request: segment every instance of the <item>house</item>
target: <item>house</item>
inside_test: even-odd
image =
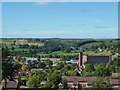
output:
[[[32,67],[31,72],[34,72],[43,71],[43,69],[39,69],[33,68]]]
[[[15,88],[19,88],[19,83],[20,79],[19,81],[19,76],[15,75],[17,76],[14,76],[12,82],[11,80],[7,80],[6,87],[8,89],[4,89],[7,90]],[[1,90],[5,88],[5,82],[6,81],[2,80],[1,84],[0,87],[1,85],[0,90]]]
[[[9,88],[18,88],[18,82],[14,81],[9,81],[6,86],[7,90]]]
[[[92,85],[92,81],[96,79],[96,77],[87,77],[73,76],[64,76],[63,78],[67,80],[68,87],[71,88],[83,88],[90,87]]]
[[[112,73],[112,77],[120,77],[120,73]]]
[[[68,88],[74,88],[78,89],[91,87],[92,86],[92,82],[97,78],[95,77],[87,77],[73,76],[63,76],[62,78],[66,79],[67,80]],[[110,83],[112,84],[113,88],[120,88],[120,80],[118,79],[110,79]]]
[[[29,74],[29,73],[42,71],[45,72],[49,72],[47,68],[46,70],[33,68],[30,70],[22,70],[18,72],[19,76],[25,76]]]
[[[28,70],[22,70],[18,72],[18,75],[21,76],[25,76],[30,73],[32,72]]]
[[[112,84],[113,88],[120,88],[120,79],[111,79],[110,82]]]

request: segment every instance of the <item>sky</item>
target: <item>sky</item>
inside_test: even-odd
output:
[[[119,0],[2,0],[0,1],[7,2],[119,2]]]
[[[2,5],[2,37],[13,38],[96,38],[94,39],[103,38],[117,38],[118,36],[118,3],[116,2],[3,2]]]

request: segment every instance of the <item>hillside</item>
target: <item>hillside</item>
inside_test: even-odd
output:
[[[55,39],[2,39],[2,43],[5,45],[2,47],[7,47],[11,52],[13,56],[19,56],[28,57],[32,57],[37,58],[39,55],[42,58],[62,58],[62,60],[78,59],[78,54],[79,52],[83,52],[83,54],[88,55],[113,55],[115,58],[118,51],[118,40],[71,40]]]

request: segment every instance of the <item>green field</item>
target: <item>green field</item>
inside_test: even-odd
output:
[[[85,49],[82,49],[78,50],[71,50],[72,53],[78,53],[83,51]]]
[[[62,59],[60,58],[41,58],[41,60],[47,60],[48,59],[52,61],[58,61]],[[37,60],[37,58],[26,57],[26,60]]]
[[[43,46],[45,44],[41,42],[30,41],[21,39],[0,39],[0,42],[3,42],[7,44],[8,43],[14,43],[12,42],[16,41],[15,44],[17,45],[21,44],[22,45],[26,44],[30,45],[34,45]]]
[[[98,52],[96,53],[92,51],[87,51],[82,53],[85,55],[113,55],[111,53],[107,52]]]
[[[24,51],[22,50],[27,51],[30,49],[17,48],[13,51]]]
[[[21,44],[22,45],[26,44],[30,45],[34,45],[43,46],[45,44],[41,42],[31,42],[33,41],[29,42],[28,40],[17,40],[16,43],[17,45]]]
[[[60,61],[62,59],[60,58],[41,58],[41,60],[48,60],[48,59],[52,61]]]
[[[11,43],[17,39],[0,39],[0,42],[11,42]]]
[[[26,60],[37,60],[37,58],[26,57]]]
[[[46,56],[51,54],[36,54],[39,56]]]
[[[56,52],[52,52],[52,54],[64,54],[66,52],[62,51],[54,51]]]
[[[22,44],[20,45],[28,44],[28,40],[16,40],[16,45]]]

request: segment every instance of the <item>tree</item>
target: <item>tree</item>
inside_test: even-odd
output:
[[[28,66],[26,65],[22,65],[21,69],[24,70],[28,69]]]
[[[40,84],[41,82],[46,80],[46,75],[48,75],[44,72],[42,71],[38,71],[40,72],[30,73],[27,77],[26,75],[27,81],[27,86],[30,88],[40,88],[42,86]]]
[[[12,60],[9,60],[8,57],[10,54],[8,49],[2,48],[2,80],[6,81],[5,82],[5,86],[4,86],[6,89],[7,80],[13,80],[13,78],[16,72],[16,69],[14,63],[12,63]]]
[[[40,84],[38,76],[34,74],[35,75],[29,76],[29,78],[27,82],[27,86],[30,88],[36,88],[40,87]]]
[[[95,75],[95,72],[85,72],[83,71],[81,75],[82,76],[84,76],[89,77],[87,76],[91,77]]]
[[[94,65],[92,64],[86,64],[84,70],[86,72],[91,72],[95,70],[94,67]]]
[[[105,77],[106,76],[110,76],[111,74],[111,70],[110,72],[109,67],[108,69],[104,63],[99,63],[101,64],[97,64],[95,70],[95,76]]]
[[[95,69],[93,64],[85,64],[85,67],[83,71],[82,72],[82,76],[94,76],[94,73]]]
[[[36,66],[36,67],[41,68],[43,68],[43,70],[46,66],[44,62],[39,62]]]
[[[14,47],[10,48],[14,51],[15,48]]]
[[[15,69],[17,70],[21,69],[22,65],[18,63],[14,65]]]
[[[120,58],[115,58],[113,62],[114,67],[115,66],[119,66],[120,68]]]
[[[109,69],[111,73],[116,73],[116,69],[115,66],[111,65],[111,63],[107,63],[106,65],[108,69]]]
[[[105,79],[107,78],[100,77],[98,78],[92,82],[92,88],[100,88],[98,89],[103,88],[107,88],[105,89],[109,88],[112,88],[112,86],[109,81],[110,80]]]
[[[40,62],[41,57],[39,56],[38,55],[37,60]]]
[[[22,62],[25,62],[26,60],[26,58],[24,56],[22,59]]]
[[[60,84],[62,80],[60,71],[59,70],[55,70],[55,71],[49,73],[48,78],[48,82],[47,80],[46,87],[49,88],[58,88],[59,82]]]
[[[22,59],[22,56],[18,56],[15,58],[19,61],[23,60]]]
[[[49,59],[45,61],[45,64],[51,66],[53,64],[51,60],[49,60]]]
[[[66,74],[67,72],[67,76],[77,76],[77,72],[72,70],[67,70]]]
[[[62,79],[62,84],[63,88],[67,88],[68,84],[67,86],[67,80],[63,78]]]
[[[4,62],[6,58],[7,60],[7,58],[10,54],[9,50],[4,48],[2,48],[2,59]]]
[[[61,62],[57,63],[57,64],[56,68],[59,70],[63,68],[65,64],[63,63],[65,62]]]

